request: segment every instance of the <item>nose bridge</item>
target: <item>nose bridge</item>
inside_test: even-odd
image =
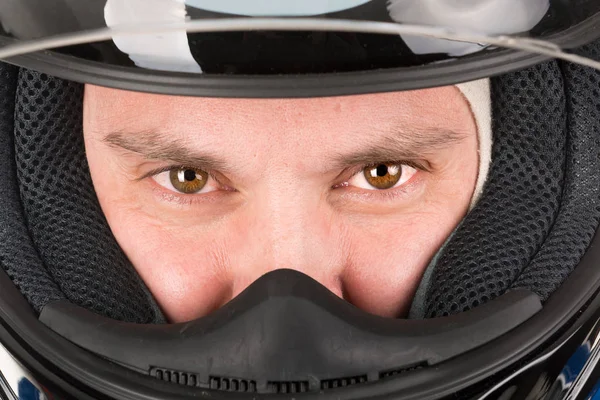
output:
[[[342,263],[335,259],[336,251],[325,251],[335,246],[335,235],[331,235],[331,213],[317,188],[304,186],[297,179],[290,179],[285,182],[265,185],[254,197],[247,210],[249,248],[252,253],[250,257],[244,257],[247,264],[232,267],[244,273],[235,275],[234,296],[261,276],[276,269],[294,269],[314,278],[335,293],[341,294],[341,289],[338,284]]]
[[[310,263],[311,248],[315,252],[318,248],[321,228],[318,222],[323,216],[324,209],[320,208],[318,195],[298,181],[290,179],[270,186],[267,190],[263,191],[260,219],[264,234],[263,238],[271,256],[269,269],[284,268],[303,269],[305,264]]]

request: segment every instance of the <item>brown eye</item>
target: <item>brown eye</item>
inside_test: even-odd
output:
[[[400,180],[402,176],[402,164],[396,163],[380,163],[382,164],[372,165],[367,167],[363,170],[364,176],[368,184],[377,189],[389,189],[396,185]]]
[[[176,168],[169,171],[170,182],[175,189],[181,193],[190,194],[196,193],[203,189],[207,182],[208,178],[208,173],[199,169],[187,168]]]

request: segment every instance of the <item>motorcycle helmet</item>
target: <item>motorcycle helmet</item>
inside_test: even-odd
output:
[[[0,0],[0,171],[0,371],[0,397],[10,399],[268,399],[352,399],[375,398],[428,399],[596,398],[600,376],[598,331],[600,274],[597,231],[600,213],[600,0],[329,0],[301,1],[125,0]],[[159,307],[114,238],[102,212],[87,167],[82,134],[83,83],[151,93],[211,97],[276,98],[334,96],[420,89],[473,81],[489,77],[492,137],[489,170],[476,202],[424,273],[408,319],[388,319],[371,315],[343,301],[307,275],[291,270],[275,270],[260,278],[230,302],[203,318],[180,324],[166,324]]]

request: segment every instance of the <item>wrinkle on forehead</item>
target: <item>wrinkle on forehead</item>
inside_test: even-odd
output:
[[[118,118],[121,124],[140,124],[146,121],[155,125],[166,122],[165,117],[183,122],[214,122],[215,118],[227,118],[232,122],[246,123],[269,121],[276,113],[278,121],[295,122],[305,122],[302,117],[309,115],[315,118],[322,118],[322,123],[327,123],[339,116],[350,116],[370,122],[381,119],[382,115],[388,115],[400,118],[410,118],[419,117],[423,110],[435,107],[437,112],[456,111],[456,103],[467,105],[457,88],[453,86],[412,91],[354,95],[350,96],[292,99],[262,99],[208,98],[161,95],[113,89],[86,84],[86,101],[91,112],[95,110],[92,116],[101,124]],[[454,118],[455,114],[447,113],[446,118]]]
[[[250,159],[272,160],[286,155],[286,161],[302,163],[310,155],[311,163],[318,159],[327,165],[333,158],[360,161],[375,157],[389,144],[390,150],[386,153],[385,160],[395,153],[400,158],[413,159],[420,154],[436,151],[455,142],[476,131],[467,103],[456,87],[447,87],[415,91],[336,97],[301,99],[225,99],[167,96],[117,90],[87,85],[86,90],[86,108],[85,129],[100,140],[157,158],[210,159],[218,162],[217,156],[228,159],[227,164],[247,165]],[[182,155],[186,157],[169,157],[169,154]],[[313,166],[322,170],[331,166]],[[380,148],[377,152],[368,150]]]

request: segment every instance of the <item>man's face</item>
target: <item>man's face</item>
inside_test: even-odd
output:
[[[284,268],[295,269],[309,275],[357,307],[381,316],[396,317],[406,314],[421,276],[430,260],[468,210],[478,172],[478,144],[476,127],[468,104],[456,87],[396,93],[329,98],[268,100],[187,98],[126,92],[87,85],[85,90],[84,135],[90,170],[102,209],[116,238],[172,323],[198,318],[223,305],[268,271]]]

